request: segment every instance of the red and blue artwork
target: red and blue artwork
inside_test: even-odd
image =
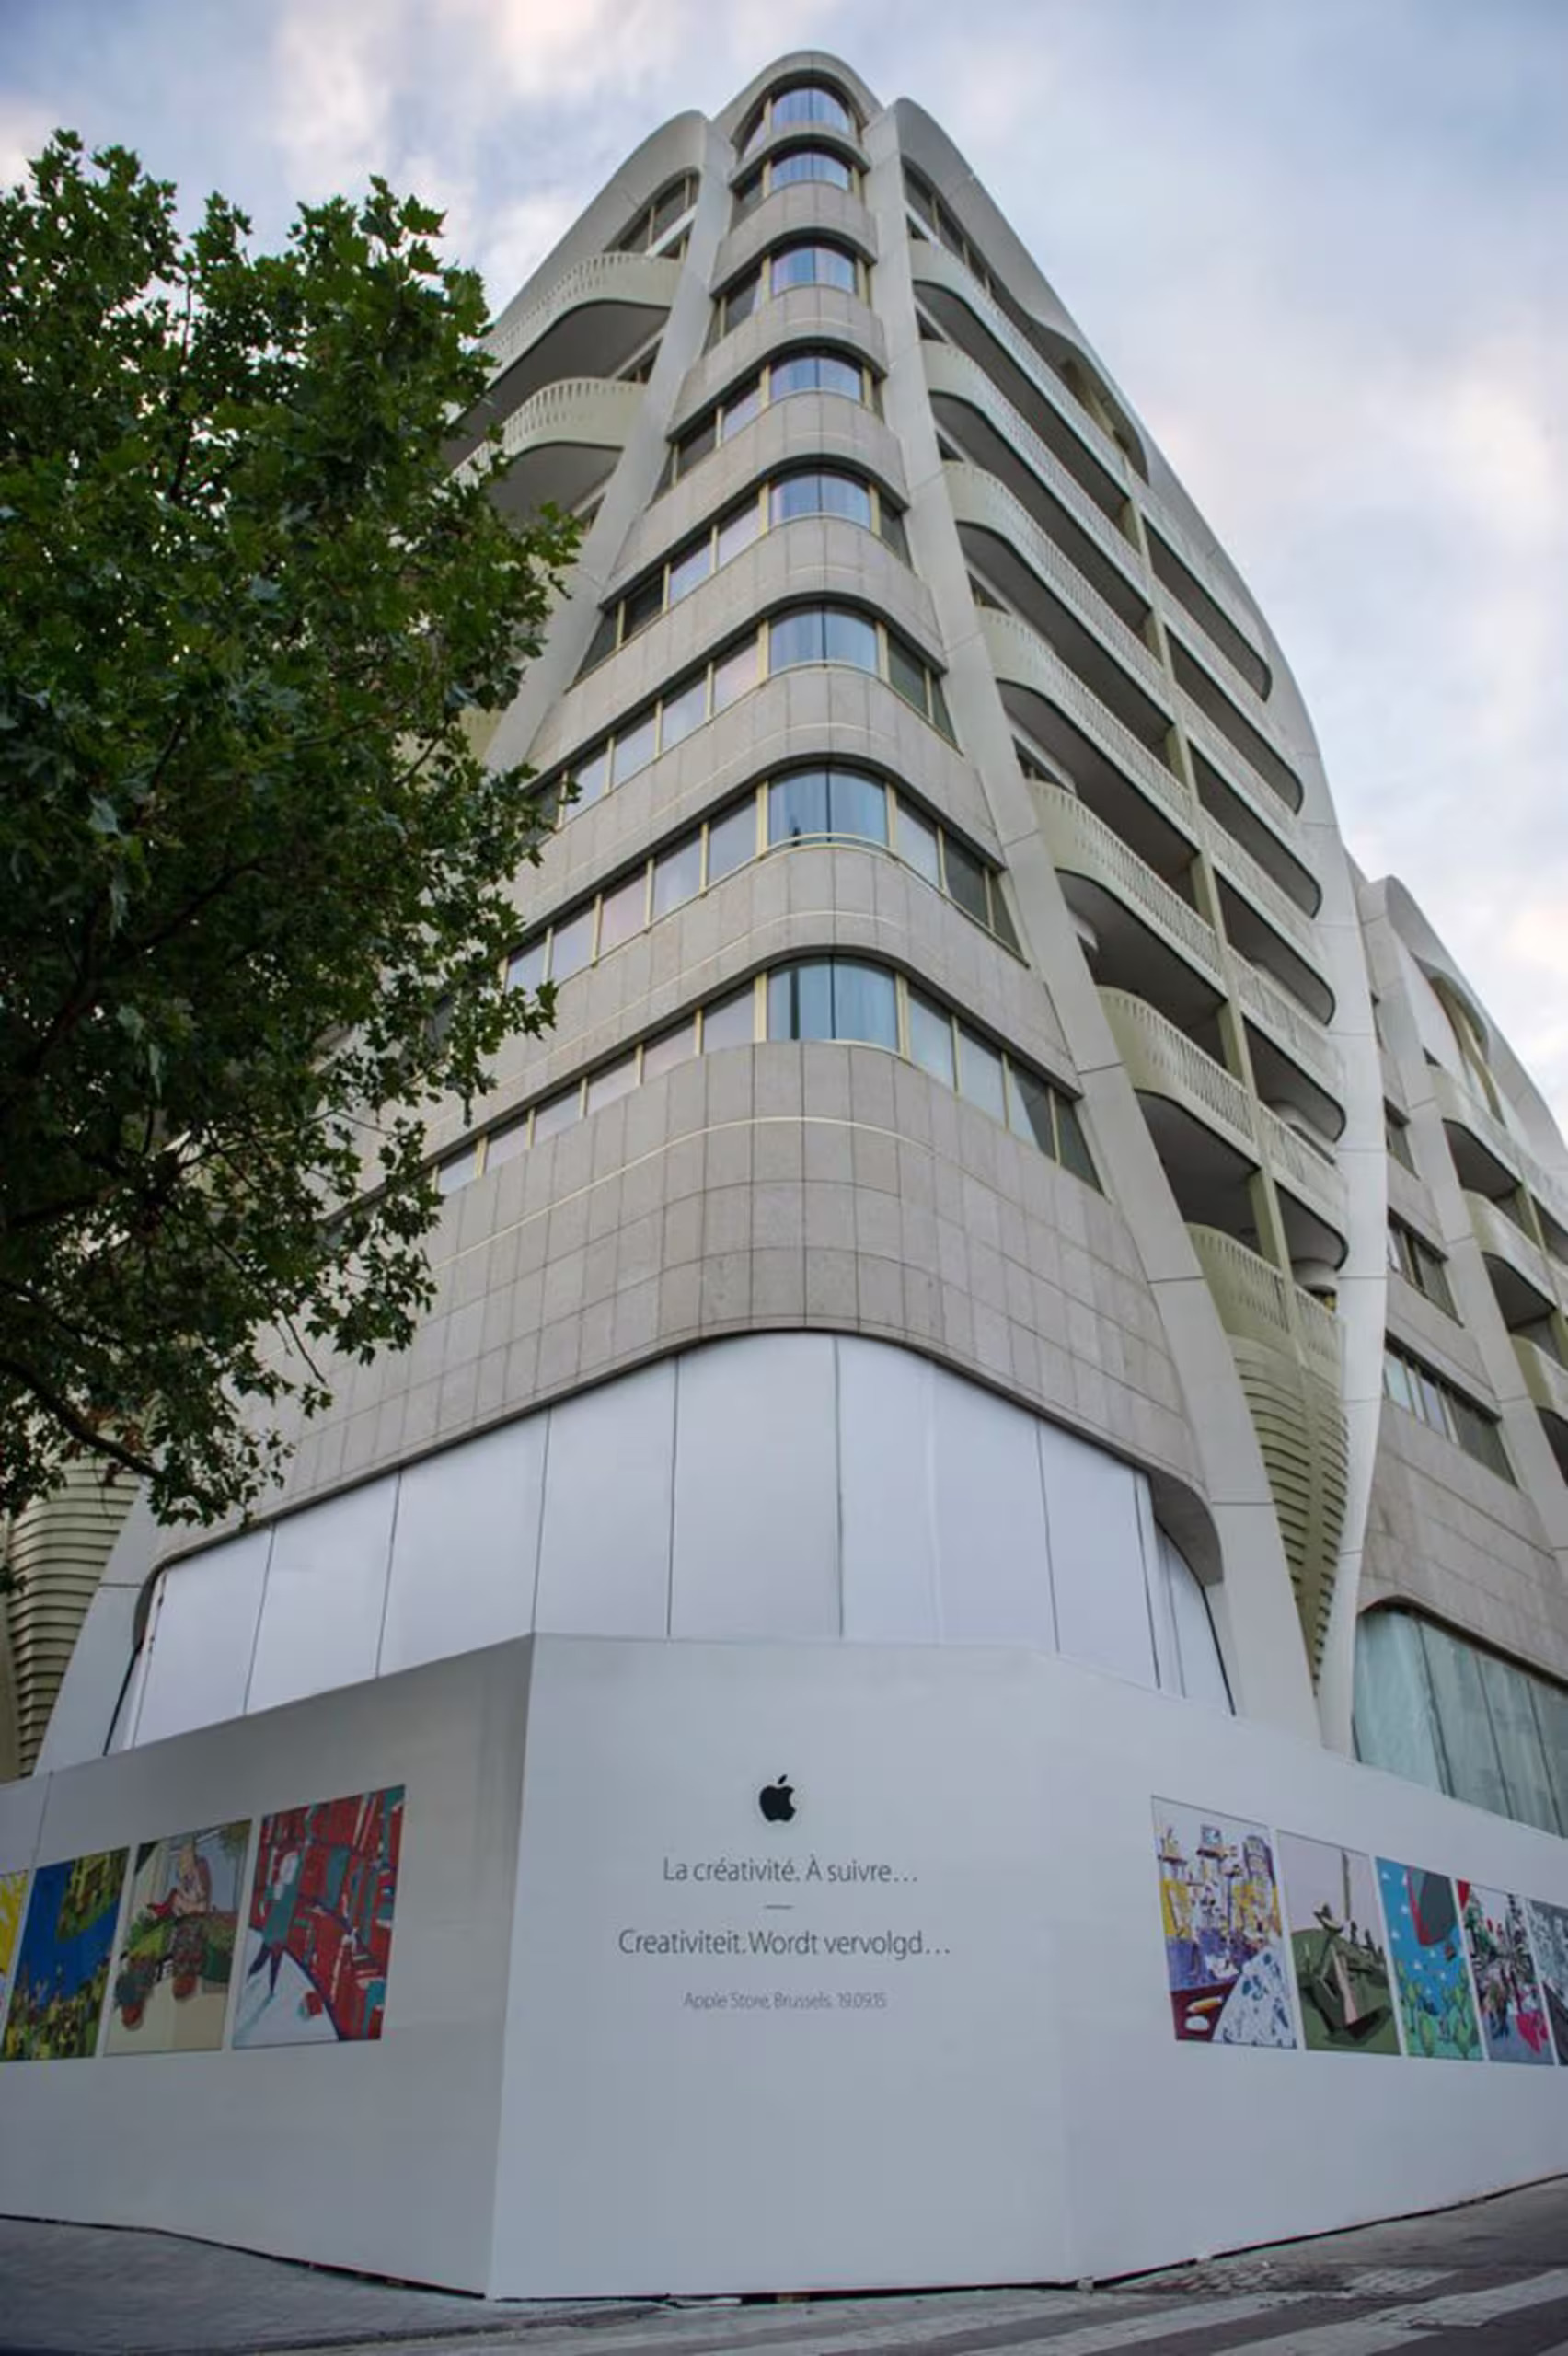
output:
[[[1460,1880],[1457,1888],[1488,2058],[1495,2062],[1552,2066],[1552,2041],[1531,1952],[1523,1906],[1516,1896]]]
[[[262,1821],[248,1911],[245,1960],[232,2037],[236,2048],[373,2040],[382,2036],[402,1831],[404,1790],[401,1785],[274,1813]]]
[[[1528,1924],[1550,2028],[1559,2062],[1568,2068],[1568,1908],[1531,1900],[1527,1906]]]
[[[1444,1875],[1379,1857],[1378,1870],[1407,2054],[1412,2057],[1479,2062],[1484,2059],[1471,1996],[1458,1902],[1453,1883]]]
[[[6,2062],[91,2057],[95,2055],[128,1854],[121,1848],[41,1866],[35,1873],[0,2053]]]

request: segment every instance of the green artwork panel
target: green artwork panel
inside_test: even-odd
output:
[[[1305,2045],[1309,2050],[1398,2055],[1401,2051],[1394,1995],[1372,1862],[1367,1854],[1283,1832],[1278,1852],[1293,1969],[1299,1998]]]

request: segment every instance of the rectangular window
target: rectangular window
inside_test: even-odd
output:
[[[701,1041],[703,1054],[714,1052],[725,1047],[751,1043],[755,1036],[755,993],[749,982],[744,988],[703,1011]]]
[[[672,750],[706,722],[707,714],[707,678],[700,674],[698,678],[665,699],[661,713],[661,748],[665,752]]]
[[[575,811],[590,806],[600,798],[607,787],[609,776],[609,747],[602,744],[582,758],[568,779],[567,783],[575,789],[575,795],[569,806]]]
[[[586,1092],[586,1110],[591,1114],[628,1092],[638,1085],[638,1059],[634,1052],[588,1079]]]
[[[645,869],[640,871],[604,896],[601,912],[598,954],[602,957],[643,930],[646,922],[647,896],[647,878]]]
[[[712,676],[712,710],[715,717],[757,684],[757,641],[749,638],[739,647],[715,661]]]
[[[1408,1123],[1403,1116],[1385,1105],[1385,1130],[1386,1143],[1390,1155],[1411,1173],[1415,1175],[1415,1162],[1408,1134]]]
[[[537,1144],[575,1124],[581,1116],[581,1087],[574,1084],[571,1089],[536,1108],[534,1116],[534,1142]]]
[[[1099,1181],[1084,1134],[1077,1105],[1070,1100],[1058,1094],[1055,1098],[1058,1136],[1058,1158],[1062,1166],[1083,1183],[1098,1190]]]
[[[478,1173],[478,1144],[470,1144],[437,1165],[435,1175],[439,1194],[444,1197],[468,1184]]]
[[[962,1024],[958,1028],[959,1054],[959,1093],[1000,1123],[1005,1121],[1007,1112],[1001,1056]]]
[[[927,668],[897,637],[889,633],[889,683],[898,695],[924,716],[928,712]]]
[[[940,840],[938,831],[906,803],[901,801],[898,809],[896,849],[900,857],[929,884],[940,889]]]
[[[895,1051],[898,1044],[895,979],[887,969],[840,958],[833,962],[834,1034],[837,1039],[870,1044]]]
[[[663,609],[663,584],[662,575],[656,575],[626,596],[622,603],[622,641],[628,641],[660,617]]]
[[[759,414],[761,404],[760,379],[755,377],[748,385],[736,390],[724,403],[721,418],[721,439],[728,440],[748,424]]]
[[[646,1083],[694,1056],[697,1052],[696,1022],[694,1017],[645,1045],[642,1057],[642,1080]]]
[[[946,1010],[911,988],[908,993],[908,1008],[910,1055],[914,1062],[951,1089],[955,1086],[953,1024]]]
[[[1389,1396],[1431,1427],[1451,1439],[1480,1463],[1511,1484],[1514,1478],[1497,1419],[1390,1343],[1385,1347],[1384,1387]]]
[[[760,502],[754,496],[721,522],[718,534],[717,565],[722,567],[757,537],[760,528]]]
[[[1055,1159],[1055,1143],[1053,1120],[1052,1091],[1046,1084],[1014,1065],[1009,1065],[1009,1124],[1015,1135]]]
[[[790,667],[824,661],[824,617],[820,608],[803,608],[778,618],[769,624],[769,670],[773,675]]]
[[[863,616],[839,608],[829,607],[824,614],[825,658],[828,662],[851,666],[874,675],[879,669],[877,628]]]
[[[989,915],[986,869],[950,834],[944,837],[944,862],[946,887],[950,895],[965,913],[983,926],[989,926]]]
[[[656,711],[651,711],[634,719],[615,737],[611,781],[618,787],[651,763],[655,755],[657,719]]]
[[[861,838],[885,845],[888,836],[886,790],[875,780],[852,771],[833,771],[829,780],[829,816],[833,834]]]
[[[708,578],[713,568],[712,541],[706,539],[670,565],[668,578],[668,603],[673,608]]]
[[[768,978],[768,1038],[775,1040],[829,1040],[834,1036],[831,967],[828,960],[793,964],[774,973]]]
[[[754,313],[758,306],[761,291],[760,274],[754,271],[728,293],[723,299],[721,314],[721,334],[727,335]]]
[[[652,918],[655,922],[693,897],[701,887],[701,843],[696,837],[675,847],[654,862],[652,881]]]
[[[771,783],[768,797],[768,835],[771,845],[825,835],[828,830],[828,787],[826,771],[799,771]]]
[[[756,817],[755,797],[749,797],[735,808],[709,825],[707,882],[710,886],[756,855]]]
[[[539,987],[544,979],[548,941],[548,936],[542,935],[513,954],[505,973],[507,987],[534,991]]]
[[[552,932],[549,979],[559,985],[584,968],[592,958],[594,937],[594,907],[590,906],[557,926]]]
[[[527,1150],[529,1140],[529,1116],[525,1114],[520,1119],[513,1121],[490,1133],[486,1142],[485,1165],[487,1173],[519,1157]]]

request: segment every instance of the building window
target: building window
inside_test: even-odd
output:
[[[1568,1832],[1568,1689],[1491,1653],[1458,1634],[1402,1608],[1382,1608],[1361,1618],[1356,1635],[1355,1721],[1356,1746],[1361,1760],[1475,1805],[1553,1832]]]
[[[1418,1174],[1409,1137],[1409,1122],[1405,1116],[1385,1103],[1385,1138],[1387,1148],[1392,1159],[1412,1175]]]
[[[536,791],[543,823],[559,825],[626,781],[768,676],[801,664],[824,663],[862,670],[882,678],[951,743],[956,742],[938,673],[882,620],[847,606],[825,605],[791,608],[730,646],[648,706],[640,709]]]
[[[901,790],[862,770],[835,767],[789,771],[753,788],[603,890],[567,909],[509,956],[504,976],[510,986],[532,990],[569,979],[766,851],[811,841],[870,844],[900,859],[1016,954],[1019,945],[998,872],[950,831],[927,818]]]
[[[715,999],[657,1034],[448,1154],[436,1167],[437,1184],[444,1195],[693,1056],[767,1039],[873,1045],[915,1063],[1092,1188],[1099,1184],[1074,1103],[1065,1091],[973,1029],[951,1009],[875,961],[827,955],[791,960]]]
[[[796,519],[822,515],[836,516],[878,534],[906,564],[910,559],[902,517],[895,504],[870,479],[839,468],[797,469],[767,480],[682,546],[656,570],[604,611],[578,676],[584,676],[703,583],[763,533]]]
[[[804,83],[769,96],[747,124],[741,144],[742,161],[748,159],[768,138],[790,129],[828,129],[852,138],[859,135],[859,122],[853,110],[838,92],[825,84]]]
[[[700,176],[694,172],[682,175],[671,182],[640,213],[611,249],[628,253],[666,252],[678,226],[686,221],[697,203]]]
[[[756,418],[764,408],[798,393],[831,393],[869,408],[875,408],[875,379],[865,364],[830,351],[798,351],[775,361],[744,382],[684,432],[672,447],[663,486],[682,478],[718,446]]]
[[[1445,1258],[1401,1219],[1390,1218],[1388,1224],[1387,1249],[1389,1265],[1449,1317],[1458,1316],[1447,1275]]]
[[[1390,1342],[1386,1344],[1384,1358],[1384,1392],[1390,1400],[1455,1443],[1478,1462],[1511,1484],[1514,1478],[1505,1449],[1498,1419]]]
[[[859,193],[859,172],[840,156],[827,149],[805,147],[790,150],[769,159],[738,186],[735,194],[734,218],[741,221],[768,196],[788,186],[807,183],[833,186],[853,196]]]
[[[867,288],[867,265],[847,248],[822,241],[804,240],[778,247],[731,284],[715,299],[713,319],[708,341],[709,349],[750,317],[765,303],[800,287],[828,287],[865,298]]]

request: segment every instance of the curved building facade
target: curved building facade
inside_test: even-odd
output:
[[[555,1028],[507,1048],[476,1126],[439,1121],[438,1299],[409,1353],[340,1374],[269,1509],[248,1530],[175,1538],[133,1513],[93,1603],[27,1801],[32,1856],[63,1854],[50,1808],[109,1842],[358,1791],[408,1791],[407,1860],[377,2052],[352,2054],[364,2119],[421,2083],[421,2032],[504,2054],[462,2100],[479,2197],[426,2209],[395,2270],[507,2290],[720,2289],[1100,2273],[1479,2189],[1568,2159],[1568,2076],[1487,2072],[1475,2144],[1455,2164],[1456,2072],[1412,2070],[1432,2149],[1391,2198],[1376,2063],[1319,2064],[1294,1957],[1288,1836],[1340,1846],[1350,1923],[1351,1859],[1568,1907],[1568,1158],[1540,1103],[1405,894],[1358,876],[1342,842],[1310,723],[1269,627],[1122,392],[944,133],[908,101],[884,108],[841,61],[802,53],[774,65],[715,120],[682,115],[638,149],[496,323],[486,410],[515,459],[504,497],[574,507],[587,526],[573,588],[514,707],[485,723],[495,759],[527,758],[552,824],[538,867],[517,879],[516,983],[555,986]],[[965,2202],[949,2168],[854,2238],[830,2180],[788,2228],[737,2226],[690,2130],[674,2137],[665,2193],[594,2222],[577,2167],[610,2119],[663,2038],[702,2087],[736,2084],[808,2174],[822,2117],[870,2134],[880,2073],[907,2066],[959,2153],[996,2139],[1009,2187]],[[1106,2116],[1210,2103],[1295,2116],[1292,2154],[1171,2193],[1101,2142]],[[175,2203],[185,2230],[378,2264],[377,2227],[273,2198],[252,2235],[208,2184]],[[494,1955],[476,2015],[454,2003],[439,1958],[490,1873]],[[1194,2054],[1244,1991],[1265,2053]],[[1307,2118],[1367,2149],[1338,2176],[1301,2151]],[[816,1920],[806,1865],[885,1911]],[[1219,1856],[1229,1945],[1193,1995]],[[270,1896],[258,1862],[248,1923],[266,1961]],[[461,1900],[416,1847],[441,1825]],[[1275,1883],[1277,1984],[1255,1971]],[[730,2257],[679,2218],[730,2215]],[[1388,1994],[1386,2052],[1420,2058]],[[735,2199],[764,2166],[742,2129]],[[717,1888],[745,1917],[679,1911]],[[199,2068],[260,2073],[226,2045]],[[923,1882],[940,1918],[903,1923]],[[377,2196],[407,2218],[413,2177]]]

